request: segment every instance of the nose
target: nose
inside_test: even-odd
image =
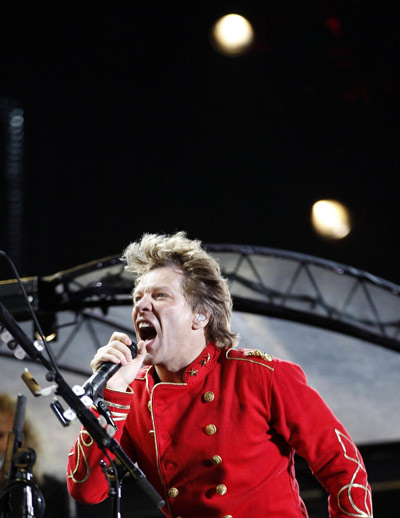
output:
[[[152,309],[152,302],[150,294],[143,294],[140,299],[140,300],[137,301],[135,305],[135,309],[137,313],[141,313],[147,311],[151,311]]]

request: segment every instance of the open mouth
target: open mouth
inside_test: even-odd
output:
[[[156,330],[155,329],[150,323],[145,321],[141,321],[138,325],[138,330],[140,339],[146,341],[152,340],[157,334]]]

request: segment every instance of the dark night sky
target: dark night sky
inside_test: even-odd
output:
[[[0,96],[23,106],[25,116],[22,227],[22,250],[19,266],[23,275],[45,275],[119,252],[144,232],[171,232],[182,229],[206,243],[240,243],[292,250],[351,265],[400,284],[397,263],[399,176],[398,137],[399,111],[399,20],[393,12],[378,2],[317,0],[304,2],[220,2],[216,5],[160,6],[156,3],[112,2],[105,7],[68,4],[50,7],[39,2],[11,3],[1,18]],[[245,15],[255,25],[256,41],[250,54],[230,59],[217,53],[210,43],[209,30],[216,18],[231,11]],[[355,229],[345,240],[335,243],[324,241],[313,232],[309,220],[311,204],[319,198],[337,198],[351,208]],[[0,249],[7,250],[7,190],[2,188]],[[1,171],[1,186],[7,186]]]

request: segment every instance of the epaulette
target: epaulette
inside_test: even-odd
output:
[[[226,353],[226,359],[236,360],[247,361],[254,363],[258,363],[273,370],[272,365],[268,365],[264,362],[273,362],[273,357],[269,354],[264,352],[259,349],[246,349],[244,348],[236,349],[228,349]]]
[[[244,352],[244,356],[249,357],[258,357],[263,359],[267,361],[272,361],[273,357],[269,354],[258,349],[245,349]]]

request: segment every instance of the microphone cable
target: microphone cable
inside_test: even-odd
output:
[[[4,257],[8,262],[10,267],[14,274],[19,286],[26,304],[32,317],[32,319],[48,356],[50,360],[51,366],[54,368],[53,373],[61,375],[59,370],[54,356],[45,338],[39,322],[30,302],[24,286],[21,279],[16,267],[12,260],[4,250],[0,250],[0,256]]]

